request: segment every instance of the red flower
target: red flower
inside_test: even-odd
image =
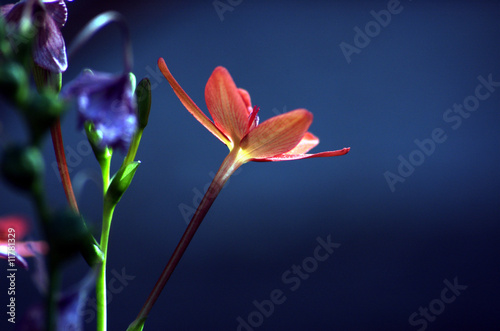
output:
[[[21,241],[29,233],[29,225],[27,220],[21,216],[12,215],[8,216],[0,217],[0,258],[9,259],[9,266],[12,268],[11,261],[27,269],[28,265],[23,257],[31,257],[37,254],[46,254],[48,250],[48,246],[46,242],[42,241]]]
[[[168,69],[163,58],[159,58],[158,63],[160,69],[187,110],[203,125],[220,140],[228,146],[230,152],[236,152],[234,161],[240,165],[250,161],[281,161],[320,157],[337,156],[347,154],[350,148],[313,154],[306,153],[318,144],[319,139],[307,131],[313,119],[313,114],[304,109],[298,109],[271,118],[259,125],[257,115],[258,107],[252,108],[249,93],[242,89],[237,88],[228,71],[222,67],[217,67],[209,78],[205,90],[205,97],[208,109],[213,118],[213,122],[204,114],[179,85]]]

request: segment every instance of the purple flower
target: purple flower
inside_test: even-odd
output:
[[[129,145],[136,130],[137,126],[137,116],[135,96],[133,90],[132,83],[128,74],[116,75],[98,72],[93,73],[89,70],[84,70],[79,76],[64,87],[61,93],[61,97],[69,99],[72,98],[77,98],[79,114],[79,125],[82,126],[84,122],[89,121],[93,123],[97,132],[101,137],[100,147],[109,146],[113,148],[118,147],[124,149]]]
[[[84,330],[83,323],[83,310],[86,304],[89,300],[89,292],[93,288],[95,280],[95,274],[92,272],[86,275],[78,284],[60,294],[57,303],[57,330],[69,330],[80,331]],[[16,331],[40,331],[45,330],[45,325],[46,313],[44,305],[40,303],[31,306],[26,312],[18,325],[16,325]],[[47,293],[47,289],[40,289],[43,294]]]
[[[30,6],[27,13],[36,30],[33,47],[33,61],[41,67],[54,72],[64,72],[67,68],[67,60],[65,43],[60,30],[67,20],[67,8],[63,0],[24,0],[14,4],[9,4],[0,7],[0,13],[8,23],[18,25],[22,20],[26,6]]]

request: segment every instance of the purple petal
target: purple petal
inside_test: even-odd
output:
[[[62,0],[58,1],[48,2],[44,2],[45,7],[47,12],[51,17],[57,24],[59,28],[63,27],[65,24],[67,20],[68,11],[65,2]]]
[[[14,6],[14,4],[6,4],[8,5],[0,6],[0,15],[5,18],[6,18],[6,15],[11,11]]]
[[[6,22],[11,23],[18,23],[22,15],[24,7],[24,2],[20,2],[16,4],[8,4],[0,7],[0,11],[1,15],[5,18]]]
[[[101,147],[108,146],[125,149],[130,142],[137,127],[137,118],[135,98],[128,75],[118,75],[120,76],[97,72],[93,74],[88,71],[84,71],[81,75],[64,87],[60,95],[64,98],[76,98],[78,102],[79,113],[80,117],[80,126],[86,121],[90,121],[94,123],[96,129],[102,133]]]
[[[39,0],[34,2],[31,14],[31,18],[33,23],[38,30],[38,34],[35,38],[33,52],[33,58],[35,63],[48,70],[55,72],[64,72],[67,68],[67,60],[65,43],[62,35],[59,29],[65,24],[67,17],[67,8],[63,0],[46,2],[42,4]],[[6,5],[1,7],[1,13],[9,23],[18,24],[21,18],[27,1],[22,1],[14,5]]]
[[[33,55],[34,61],[40,66],[48,70],[55,72],[64,72],[67,68],[67,60],[65,42],[57,24],[48,14],[43,19],[39,28],[38,35],[35,40]]]

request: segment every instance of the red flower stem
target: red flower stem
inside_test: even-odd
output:
[[[225,184],[230,177],[243,163],[237,159],[237,150],[240,148],[234,148],[232,152],[226,157],[214,178],[198,207],[189,224],[162,273],[136,319],[136,321],[141,319],[145,320],[167,282],[183,255],[197,230],[208,211]]]
[[[61,130],[60,120],[58,119],[55,124],[51,128],[51,135],[54,149],[59,172],[61,179],[64,191],[68,202],[70,206],[75,212],[79,213],[78,206],[74,194],[70,178],[65,155],[63,142]]]

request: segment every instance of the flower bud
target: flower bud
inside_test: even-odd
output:
[[[61,262],[70,259],[80,252],[89,265],[93,266],[102,261],[103,257],[101,252],[99,246],[87,227],[84,220],[80,215],[69,209],[56,212],[52,220],[49,225],[48,232],[48,236],[50,247],[54,253],[58,262]]]
[[[143,78],[139,83],[136,88],[135,92],[138,108],[139,129],[144,129],[147,125],[150,112],[151,104],[151,84],[149,78]]]
[[[22,107],[28,98],[29,90],[28,76],[27,76],[26,72],[22,66],[15,62],[11,62],[0,65],[0,89],[2,96],[9,100],[18,106]]]
[[[1,172],[5,180],[19,189],[28,191],[32,189],[35,184],[39,181],[44,172],[44,163],[42,155],[38,148],[30,146],[12,146],[7,148],[6,148],[2,157]]]

